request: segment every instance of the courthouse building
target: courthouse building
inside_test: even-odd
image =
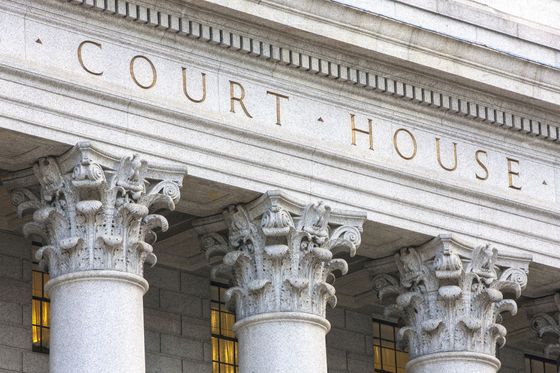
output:
[[[434,373],[556,373],[560,351],[560,8],[555,0],[1,0],[0,15],[0,372],[57,373]]]

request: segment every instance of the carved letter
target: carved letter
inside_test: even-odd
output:
[[[182,75],[183,87],[183,91],[186,97],[191,101],[195,103],[199,103],[203,102],[206,98],[206,75],[205,73],[201,73],[202,83],[202,97],[199,99],[195,99],[190,96],[188,92],[187,83],[186,68],[182,67]]]
[[[157,79],[157,72],[154,65],[147,57],[140,55],[136,55],[131,59],[130,64],[130,73],[131,77],[136,84],[140,87],[144,89],[149,89],[156,85]],[[137,59],[142,59],[148,62],[151,68],[152,72],[152,80],[150,84],[148,85],[141,84],[137,79],[135,75],[134,69],[135,63]]]
[[[289,100],[288,96],[277,93],[271,91],[267,91],[267,93],[276,97],[276,124],[280,126],[281,126],[281,109],[280,100],[281,98]]]
[[[360,133],[367,134],[369,135],[369,139],[370,149],[374,151],[373,142],[373,135],[372,130],[373,124],[372,119],[368,119],[368,131],[356,128],[355,120],[355,116],[354,114],[350,114],[351,123],[352,139],[352,145],[356,145],[356,132]]]
[[[519,167],[519,161],[508,157],[506,157],[507,161],[508,169],[508,180],[509,188],[519,190],[523,189],[521,188],[523,187],[514,185],[513,176],[517,176],[518,177],[520,176],[519,171],[516,171],[512,170],[512,165],[515,164]]]
[[[489,172],[487,167],[486,166],[482,161],[479,156],[481,155],[479,154],[485,154],[483,155],[487,156],[487,152],[483,150],[477,150],[475,153],[475,157],[477,162],[480,167],[484,170],[485,174],[484,176],[481,176],[476,173],[476,178],[480,180],[487,180],[489,176]]]
[[[412,133],[404,128],[399,128],[401,129],[396,130],[393,137],[393,144],[396,151],[400,157],[406,160],[410,160],[414,158],[416,156],[417,150],[417,145],[416,140]],[[407,156],[403,154],[400,150],[398,146],[398,141],[397,141],[399,133],[400,133],[403,132],[409,135],[412,141],[413,146],[413,150],[411,155]]]
[[[240,83],[233,81],[230,80],[230,112],[235,113],[235,101],[239,102],[244,112],[249,118],[253,118],[249,113],[243,101],[245,97],[245,91],[243,87]],[[236,97],[235,92],[235,88],[236,86],[240,88],[241,92],[241,93],[240,97]]]
[[[83,46],[87,44],[91,44],[99,48],[100,49],[102,49],[102,45],[99,43],[92,41],[87,40],[80,43],[77,50],[77,55],[79,63],[84,70],[89,73],[98,76],[103,75],[103,72],[97,72],[90,69],[84,64],[82,53]]]
[[[457,167],[457,143],[453,142],[454,152],[454,162],[452,167],[446,167],[442,162],[441,157],[441,153],[440,138],[436,138],[436,150],[437,160],[439,164],[444,170],[449,171],[454,171]]]

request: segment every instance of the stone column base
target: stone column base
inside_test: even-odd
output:
[[[295,312],[276,312],[256,315],[240,320],[233,327],[239,341],[239,373],[327,373],[326,346],[325,336],[330,329],[330,323],[324,318],[311,314]]]
[[[501,364],[499,360],[492,356],[480,353],[464,352],[442,352],[422,356],[409,361],[406,366],[407,373],[496,373],[499,369]]]

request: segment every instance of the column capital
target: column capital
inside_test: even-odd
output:
[[[440,235],[426,244],[416,248],[403,248],[394,256],[399,274],[399,280],[387,274],[376,275],[373,279],[374,290],[380,299],[394,297],[394,303],[385,310],[388,316],[399,318],[404,325],[399,331],[397,338],[402,346],[408,346],[411,359],[430,354],[441,352],[468,352],[479,353],[495,356],[496,344],[503,347],[507,330],[500,324],[502,312],[517,313],[517,303],[512,299],[504,299],[504,293],[516,299],[527,284],[528,265],[531,258],[508,255],[499,256],[498,250],[487,244],[474,247],[458,240],[450,235]]]
[[[200,222],[197,229],[207,234],[202,237],[202,246],[211,261],[216,262],[213,258],[220,258],[212,270],[212,276],[228,276],[234,286],[226,291],[226,298],[240,320],[253,315],[275,312],[304,312],[324,317],[327,303],[333,307],[336,303],[333,272],[339,270],[343,275],[349,270],[346,260],[332,256],[341,251],[346,251],[353,257],[360,245],[362,226],[366,216],[362,213],[332,209],[323,202],[305,203],[289,198],[280,192],[270,191],[248,205],[230,206],[223,214]],[[228,231],[227,239],[217,232],[224,228]]]
[[[180,197],[180,189],[185,170],[151,166],[136,153],[119,159],[100,151],[87,142],[81,142],[61,156],[40,158],[30,170],[25,170],[12,175],[3,182],[11,190],[12,202],[21,218],[27,212],[33,211],[33,220],[25,224],[23,230],[25,235],[39,238],[44,245],[36,253],[41,266],[48,268],[51,278],[70,273],[92,270],[118,270],[142,276],[144,263],[155,264],[156,258],[152,251],[152,245],[156,239],[155,229],[167,230],[168,226],[167,220],[162,215],[149,213],[157,209],[173,210]]]
[[[544,338],[546,336],[554,338],[557,342],[547,344],[544,350],[546,356],[550,358],[559,358],[560,356],[560,293],[556,293],[553,297],[556,310],[552,312],[540,312],[534,315],[530,323],[532,328],[537,334],[540,339]]]

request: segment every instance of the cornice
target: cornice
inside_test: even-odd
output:
[[[142,24],[210,44],[229,49],[235,52],[266,60],[272,63],[300,70],[315,75],[360,87],[367,91],[386,95],[461,117],[518,132],[548,141],[560,142],[560,125],[526,115],[520,114],[450,94],[433,88],[419,86],[392,76],[390,77],[379,73],[358,68],[313,54],[300,52],[289,47],[261,38],[245,35],[229,30],[224,27],[207,24],[183,14],[173,14],[159,10],[154,6],[139,5],[131,1],[123,0],[64,0],[92,10],[101,11],[110,15],[127,19]]]

